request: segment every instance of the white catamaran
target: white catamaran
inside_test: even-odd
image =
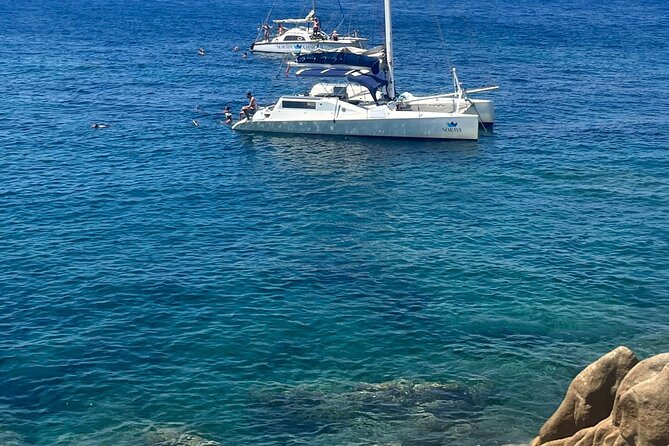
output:
[[[457,108],[452,113],[441,112],[406,110],[398,106],[393,68],[392,25],[390,0],[384,0],[385,18],[385,71],[376,73],[372,70],[349,70],[344,73],[348,79],[366,87],[375,99],[378,89],[385,86],[386,93],[383,104],[377,102],[367,105],[355,104],[344,95],[323,97],[317,96],[283,96],[274,104],[260,109],[253,115],[240,121],[233,126],[233,130],[298,134],[341,135],[430,139],[461,139],[474,140],[478,139],[479,116]]]
[[[250,48],[254,53],[299,54],[320,49],[328,50],[346,47],[352,47],[363,48],[367,39],[359,37],[354,32],[354,35],[338,35],[335,29],[331,34],[325,33],[321,27],[315,12],[315,0],[313,8],[305,18],[272,20],[278,26],[277,30],[273,33],[273,28],[267,23],[263,24],[262,31]]]

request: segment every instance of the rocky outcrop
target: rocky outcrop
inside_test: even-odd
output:
[[[562,403],[557,410],[543,426],[530,446],[669,446],[669,353],[656,356],[639,362],[627,347],[619,347],[587,367],[573,380]]]
[[[539,434],[540,442],[535,444],[542,444],[553,440],[562,439],[573,435],[583,428],[594,426],[610,415],[614,403],[617,390],[621,382],[626,375],[638,362],[633,352],[625,347],[619,347],[588,366],[576,376],[570,385],[563,401],[557,410],[542,427]]]
[[[645,379],[640,379],[638,383],[629,388],[620,398],[615,415],[618,419],[617,425],[620,430],[620,434],[630,445],[651,446],[664,446],[669,445],[669,364],[665,364],[662,370],[656,373],[654,369],[649,369]]]

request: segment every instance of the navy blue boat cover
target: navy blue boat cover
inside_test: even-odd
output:
[[[297,56],[296,62],[299,64],[306,63],[338,65],[345,65],[369,68],[372,73],[376,75],[381,71],[380,66],[380,60],[372,57],[340,51],[338,52],[316,52]]]

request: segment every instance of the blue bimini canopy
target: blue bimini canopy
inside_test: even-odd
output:
[[[376,94],[379,88],[386,86],[388,82],[384,73],[383,72],[376,75],[370,73],[366,74],[359,72],[356,72],[347,74],[347,78],[350,82],[354,82],[359,84],[367,88],[376,102]]]
[[[305,54],[297,56],[296,63],[299,64],[311,64],[334,65],[343,65],[368,68],[373,74],[377,74],[381,71],[380,66],[380,60],[376,58],[342,51],[330,51],[328,52],[317,52]]]

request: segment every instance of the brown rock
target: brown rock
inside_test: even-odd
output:
[[[613,425],[610,416],[595,426],[583,429],[579,431],[569,438],[551,441],[543,444],[542,446],[632,446],[621,437],[617,427]]]
[[[594,426],[609,416],[613,406],[616,393],[621,382],[625,376],[638,362],[633,352],[626,347],[621,346],[592,363],[576,376],[570,385],[564,399],[557,410],[542,427],[539,433],[540,441],[532,444],[541,445],[562,446],[568,443],[547,443],[556,440],[570,438],[582,429]]]
[[[632,387],[660,373],[665,366],[669,363],[669,353],[664,353],[652,357],[639,362],[625,377],[621,383],[617,392],[612,413],[613,423],[618,426],[620,425],[620,417],[621,417],[619,405],[620,398]]]
[[[631,446],[620,435],[618,427],[613,424],[611,417],[609,417],[593,428],[594,432],[593,432],[591,444],[583,443],[585,444],[577,446]]]
[[[543,443],[543,445],[548,446],[566,446],[566,442],[571,438],[566,438],[562,439],[550,441],[547,443]]]
[[[658,373],[650,372],[651,377],[632,386],[619,397],[616,415],[618,415],[621,436],[631,445],[638,446],[669,446],[669,363]]]

